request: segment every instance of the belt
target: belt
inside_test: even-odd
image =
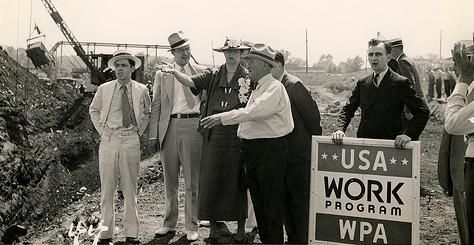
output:
[[[114,135],[128,136],[129,135],[137,135],[138,133],[138,132],[137,128],[127,129],[111,129],[106,126],[103,131],[103,135],[107,136]]]
[[[171,118],[183,119],[192,118],[196,118],[200,117],[200,114],[198,113],[193,113],[189,114],[173,114],[172,113]]]

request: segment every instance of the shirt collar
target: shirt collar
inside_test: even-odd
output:
[[[187,74],[189,69],[190,69],[189,66],[189,63],[185,64],[183,67],[185,70]],[[181,66],[176,63],[174,63],[174,68],[180,70],[181,68]]]
[[[377,82],[381,81],[385,75],[388,71],[388,65],[387,68],[383,71],[379,73],[378,80]],[[373,76],[374,75],[375,78],[376,73],[374,72]]]
[[[274,80],[276,79],[270,74],[272,73],[270,73],[266,75],[259,80],[258,79],[256,88],[257,89],[262,85],[267,82]]]
[[[400,57],[405,53],[402,52],[397,58],[396,60],[399,61]]]
[[[278,79],[281,83],[283,79],[283,78],[286,74],[286,72],[287,74],[286,69]]]
[[[131,80],[127,81],[129,82],[123,83],[121,83],[118,79],[117,82],[118,86],[123,86],[124,84],[127,88],[128,90],[130,88]]]

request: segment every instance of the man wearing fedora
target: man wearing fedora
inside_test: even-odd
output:
[[[151,142],[160,153],[164,171],[166,195],[166,210],[162,227],[157,231],[157,235],[165,235],[176,230],[178,215],[178,191],[180,167],[183,171],[185,183],[185,227],[188,240],[193,241],[198,239],[198,222],[197,218],[198,198],[198,190],[201,150],[201,136],[196,130],[198,126],[200,115],[200,96],[194,96],[189,88],[176,81],[173,75],[157,70],[153,87],[153,98],[149,134]],[[172,34],[168,37],[171,53],[174,57],[173,67],[188,75],[192,75],[203,71],[205,67],[189,63],[191,53],[190,40],[180,31]]]
[[[238,221],[238,229],[234,240],[240,243],[245,241],[245,220],[247,216],[247,198],[246,188],[242,188],[243,178],[243,167],[240,140],[237,136],[237,125],[231,125],[225,126],[221,125],[210,129],[198,128],[203,138],[199,192],[198,218],[211,221],[209,237],[213,243],[217,241],[217,221]],[[245,99],[250,93],[250,81],[248,77],[248,72],[241,63],[241,54],[251,48],[244,45],[240,39],[226,38],[224,46],[213,50],[224,53],[226,62],[218,69],[208,69],[202,73],[190,77],[180,72],[170,65],[162,67],[163,71],[173,74],[178,81],[184,85],[192,88],[193,93],[198,93],[204,89],[207,93],[207,102],[203,110],[203,116],[207,116],[244,107],[247,101]],[[247,93],[242,93],[243,89],[247,89]]]
[[[233,125],[238,124],[237,135],[241,140],[242,157],[246,166],[248,183],[256,216],[259,233],[262,243],[283,243],[283,214],[284,192],[284,175],[288,158],[288,149],[286,136],[292,131],[294,126],[289,98],[283,84],[272,77],[271,71],[275,64],[275,51],[266,44],[255,44],[244,58],[248,59],[249,78],[256,83],[256,87],[250,96],[245,107],[216,114],[204,118],[200,121],[204,128],[211,128],[221,125]]]
[[[119,175],[124,198],[125,209],[124,230],[127,244],[139,244],[138,235],[139,222],[137,208],[137,180],[139,171],[140,151],[140,145],[139,138],[143,133],[149,122],[150,110],[150,98],[146,86],[131,79],[132,72],[141,66],[141,61],[128,50],[118,50],[108,62],[108,67],[114,70],[118,79],[102,84],[98,89],[89,108],[89,112],[94,126],[101,137],[99,149],[99,167],[101,183],[101,217],[104,226],[108,227],[108,230],[101,233],[99,244],[111,244],[115,227],[114,220],[114,195]]]

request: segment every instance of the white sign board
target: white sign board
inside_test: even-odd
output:
[[[419,218],[420,158],[420,141],[410,142],[404,150],[396,149],[393,140],[380,140],[344,137],[343,145],[334,145],[328,136],[313,136],[312,147],[311,194],[310,200],[309,243],[314,244],[376,244],[419,244]]]

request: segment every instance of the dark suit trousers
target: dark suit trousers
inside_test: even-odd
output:
[[[442,79],[436,79],[435,88],[436,88],[437,98],[441,98],[442,94]]]
[[[288,150],[287,143],[285,138],[277,138],[273,139],[242,140],[242,151],[244,160],[247,170],[247,180],[255,212],[260,238],[263,244],[275,243],[278,244],[283,244],[283,219],[284,191],[284,174],[288,158]]]
[[[465,193],[464,191],[460,191],[454,188],[453,193],[453,199],[456,217],[458,228],[459,235],[461,244],[469,244],[473,242],[469,240],[469,232],[468,230],[469,224],[467,216],[466,197]]]
[[[428,97],[429,99],[433,99],[434,97],[435,80],[436,79],[429,79],[428,84]]]
[[[310,174],[311,162],[301,163],[288,163],[287,170],[285,176],[285,213],[284,222],[289,244],[306,244],[308,241],[309,206],[310,186]]]
[[[465,163],[465,187],[466,199],[467,221],[468,225],[467,232],[467,239],[466,244],[470,244],[474,243],[474,158],[466,158]]]

